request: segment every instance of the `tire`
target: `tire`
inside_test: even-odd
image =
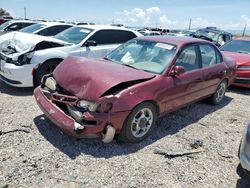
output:
[[[143,140],[151,134],[155,125],[155,124],[157,117],[156,107],[152,103],[146,102],[144,102],[135,107],[128,116],[125,121],[123,125],[122,129],[120,133],[117,137],[118,141],[125,142],[129,142],[134,143],[139,142]]]
[[[35,73],[34,82],[33,80],[34,84],[34,88],[35,87],[41,84],[42,77],[46,74],[49,74],[53,72],[56,67],[62,60],[58,60],[58,59],[56,60],[49,60],[45,62],[41,65],[38,68]]]
[[[223,80],[219,85],[216,90],[214,94],[208,98],[208,101],[210,104],[217,105],[224,99],[225,94],[227,87],[227,81],[225,80]]]

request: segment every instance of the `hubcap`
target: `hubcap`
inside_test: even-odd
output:
[[[142,109],[136,113],[132,121],[131,128],[132,133],[135,137],[139,138],[145,135],[149,130],[152,124],[153,120],[153,114],[150,108],[144,108]]]
[[[226,88],[226,87],[225,83],[221,83],[218,89],[217,88],[216,97],[216,101],[219,102],[223,99]]]

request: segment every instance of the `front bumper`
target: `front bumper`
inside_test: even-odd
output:
[[[240,148],[240,152],[239,154],[241,155],[239,155],[242,167],[248,171],[250,172],[250,123],[245,130],[242,140]]]
[[[237,70],[236,73],[236,78],[234,83],[233,84],[233,85],[243,87],[250,88],[250,69],[249,71],[247,70],[248,71],[242,70]]]
[[[34,95],[38,105],[43,112],[46,116],[49,119],[56,125],[64,132],[70,135],[78,138],[89,137],[97,137],[102,135],[102,134],[105,130],[107,125],[111,125],[116,129],[116,133],[119,133],[122,127],[123,123],[130,112],[130,111],[119,112],[103,113],[84,112],[83,115],[85,122],[91,122],[95,121],[96,123],[95,125],[91,124],[83,124],[81,125],[85,127],[84,128],[81,132],[75,130],[75,125],[76,127],[78,123],[71,117],[64,112],[50,100],[47,98],[40,86],[34,90]]]
[[[9,85],[11,85],[17,87],[33,87],[33,78],[32,73],[33,69],[35,66],[34,64],[30,64],[19,66],[14,65],[16,64],[7,63],[3,60],[0,60],[0,79]]]

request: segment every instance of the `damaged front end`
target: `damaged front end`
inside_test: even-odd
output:
[[[38,35],[31,34],[19,32],[11,32],[0,37],[0,48],[1,58],[3,61],[4,59],[6,63],[11,63],[16,65],[19,66],[27,64],[30,64],[31,59],[35,51],[52,48],[65,46],[66,45],[70,45],[70,44],[51,37],[38,36]]]
[[[44,75],[41,86],[35,89],[34,94],[37,102],[39,106],[46,116],[62,130],[68,134],[80,138],[87,137],[89,138],[102,137],[103,142],[107,143],[112,141],[115,135],[119,130],[125,119],[129,113],[129,111],[125,112],[121,112],[111,113],[112,106],[99,104],[99,103],[81,99],[73,95],[57,84],[53,77],[50,75]]]

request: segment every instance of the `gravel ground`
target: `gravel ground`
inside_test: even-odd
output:
[[[225,100],[219,106],[212,106],[205,103],[196,103],[169,114],[158,121],[158,126],[153,135],[141,143],[135,144],[119,144],[114,141],[109,144],[103,144],[99,139],[85,139],[77,140],[61,133],[53,124],[46,119],[36,104],[32,94],[32,89],[13,88],[0,81],[0,187],[6,185],[10,187],[123,187],[229,187],[250,187],[249,181],[240,169],[237,154],[239,144],[244,128],[250,120],[250,90],[235,88],[230,89],[226,94]],[[170,159],[154,153],[156,148],[168,151],[184,151],[191,148],[190,144],[200,139],[203,143],[204,152]]]

